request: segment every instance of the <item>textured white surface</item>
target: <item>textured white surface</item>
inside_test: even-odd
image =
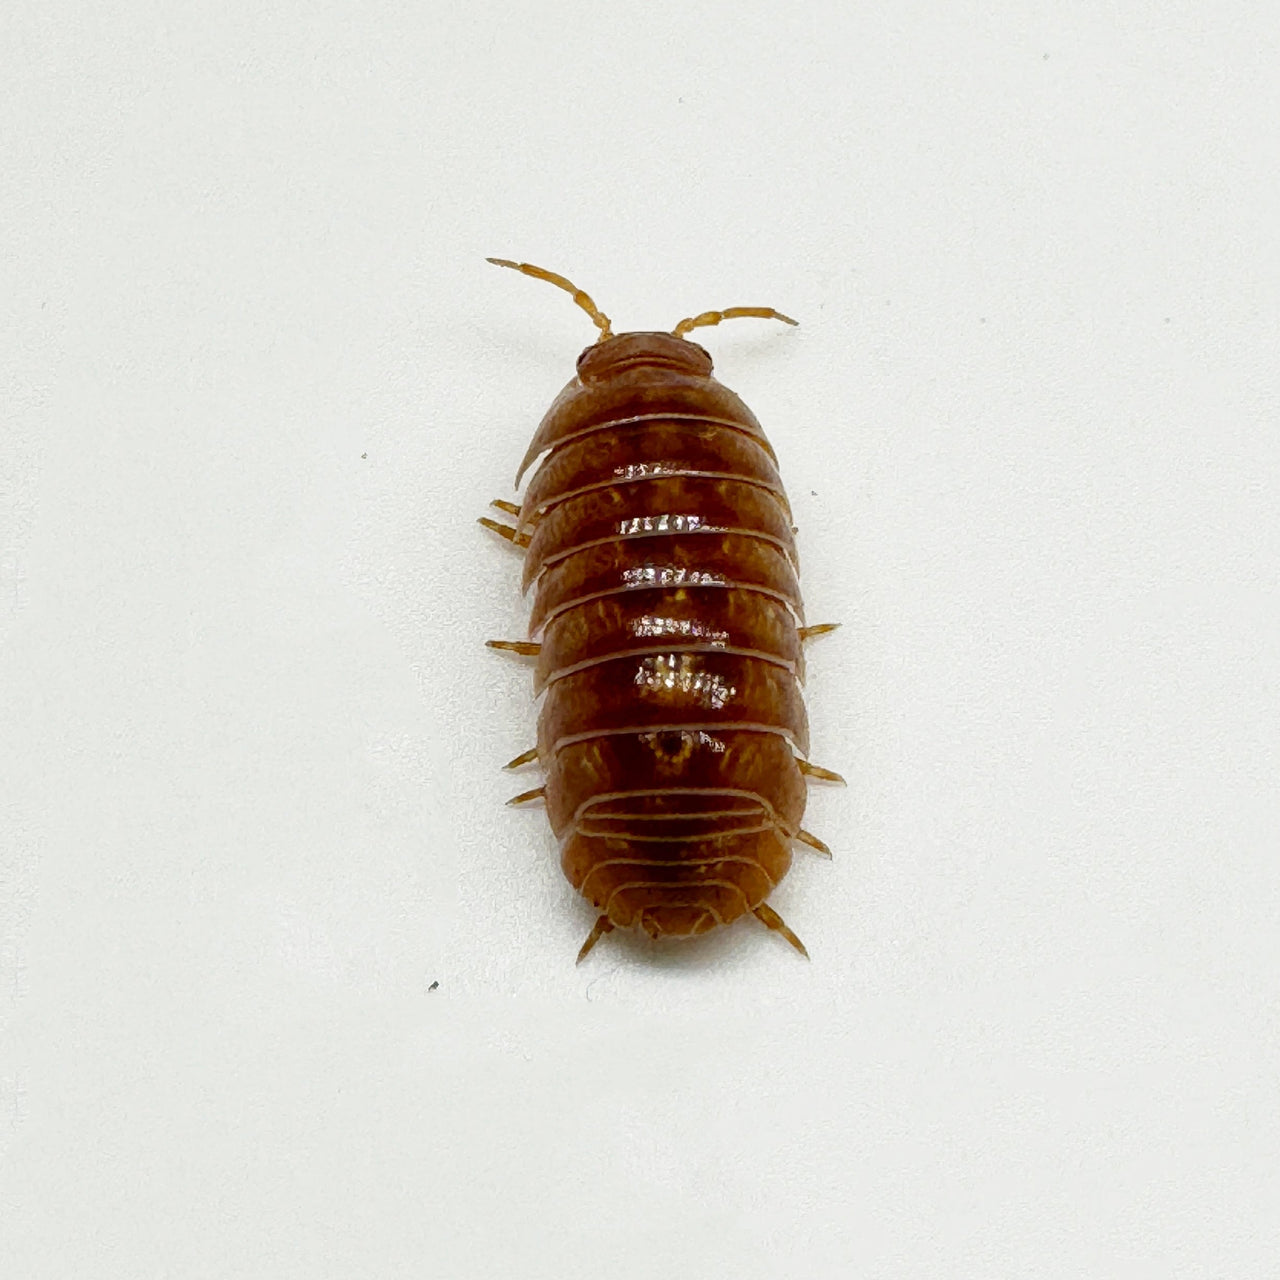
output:
[[[1280,1248],[1277,803],[1280,262],[1280,19],[1274,6],[1237,3],[780,5],[775,3],[598,4],[11,5],[0,23],[0,387],[0,1272],[13,1277],[1016,1277],[1272,1275]],[[529,260],[572,275],[625,328],[665,327],[704,307],[767,303],[801,318],[799,331],[747,321],[705,334],[721,377],[754,407],[776,444],[797,512],[811,620],[844,620],[810,655],[814,757],[852,782],[814,795],[808,825],[835,845],[835,864],[803,858],[774,901],[812,950],[812,965],[755,926],[660,954],[610,937],[580,970],[571,961],[592,916],[561,881],[543,816],[501,806],[523,783],[496,768],[532,741],[528,674],[479,644],[523,627],[515,558],[475,527],[592,330],[561,293],[483,264],[486,253]]]

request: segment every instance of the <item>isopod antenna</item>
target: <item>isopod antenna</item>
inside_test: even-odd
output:
[[[611,321],[608,316],[601,312],[590,295],[562,276],[531,264],[521,263],[489,256],[486,261],[499,266],[509,268],[531,277],[545,281],[571,294],[574,302],[587,313],[600,331],[599,342],[612,337]]]
[[[590,295],[565,277],[534,265],[489,256],[486,261],[550,283],[572,295],[574,302],[590,316],[600,332],[598,341],[603,341],[613,336],[610,318],[601,312]],[[775,319],[792,326],[797,326],[799,322],[771,307],[742,306],[718,310],[710,310],[681,320],[672,331],[673,336],[684,338],[695,328],[715,326],[729,319],[748,318]]]

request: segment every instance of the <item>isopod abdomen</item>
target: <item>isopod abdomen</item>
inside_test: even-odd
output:
[[[544,416],[518,472],[517,483],[536,464],[521,504],[495,502],[515,523],[481,520],[524,552],[523,586],[534,593],[528,641],[490,641],[491,646],[532,656],[539,707],[537,746],[510,763],[541,765],[544,784],[512,802],[544,798],[566,878],[600,913],[578,959],[613,928],[636,928],[655,938],[700,935],[750,913],[803,951],[804,946],[766,901],[790,866],[793,841],[828,850],[801,827],[809,778],[841,779],[808,763],[808,726],[801,691],[804,640],[832,626],[805,627],[792,519],[772,448],[747,405],[713,377],[711,356],[685,334],[741,315],[792,321],[770,308],[737,308],[690,317],[670,332],[614,333],[590,297],[558,275],[525,264],[489,259],[568,290],[596,323],[601,336],[579,356],[576,374]]]

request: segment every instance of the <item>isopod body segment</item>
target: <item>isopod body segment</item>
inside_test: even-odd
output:
[[[517,484],[533,469],[521,503],[494,502],[514,523],[481,520],[524,553],[523,587],[533,595],[528,640],[488,643],[533,659],[534,689],[541,699],[536,746],[510,763],[540,765],[545,781],[512,802],[544,799],[567,879],[599,912],[579,959],[610,929],[634,927],[655,938],[694,936],[750,915],[805,949],[766,900],[790,867],[793,841],[829,852],[801,826],[809,780],[841,781],[837,775],[808,763],[809,731],[801,690],[804,641],[833,627],[805,627],[791,512],[772,448],[747,405],[713,377],[711,356],[685,334],[739,315],[791,320],[770,308],[737,308],[693,316],[670,331],[617,333],[589,296],[559,275],[526,264],[490,259],[568,290],[601,331],[537,429],[517,474]]]

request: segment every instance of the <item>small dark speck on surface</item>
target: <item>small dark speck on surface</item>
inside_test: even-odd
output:
[[[1047,52],[1043,54],[1043,60],[1047,61],[1048,59],[1049,61],[1049,53]]]
[[[361,458],[366,460],[368,456],[366,451],[366,453],[362,453]]]
[[[986,321],[986,317],[980,317],[980,323],[985,325]]]
[[[811,491],[811,496],[817,496],[816,491]]]
[[[438,980],[432,982],[428,988],[428,992],[434,991],[438,989],[440,984],[439,984]]]
[[[1165,317],[1163,322],[1167,324],[1171,322],[1171,317]]]

